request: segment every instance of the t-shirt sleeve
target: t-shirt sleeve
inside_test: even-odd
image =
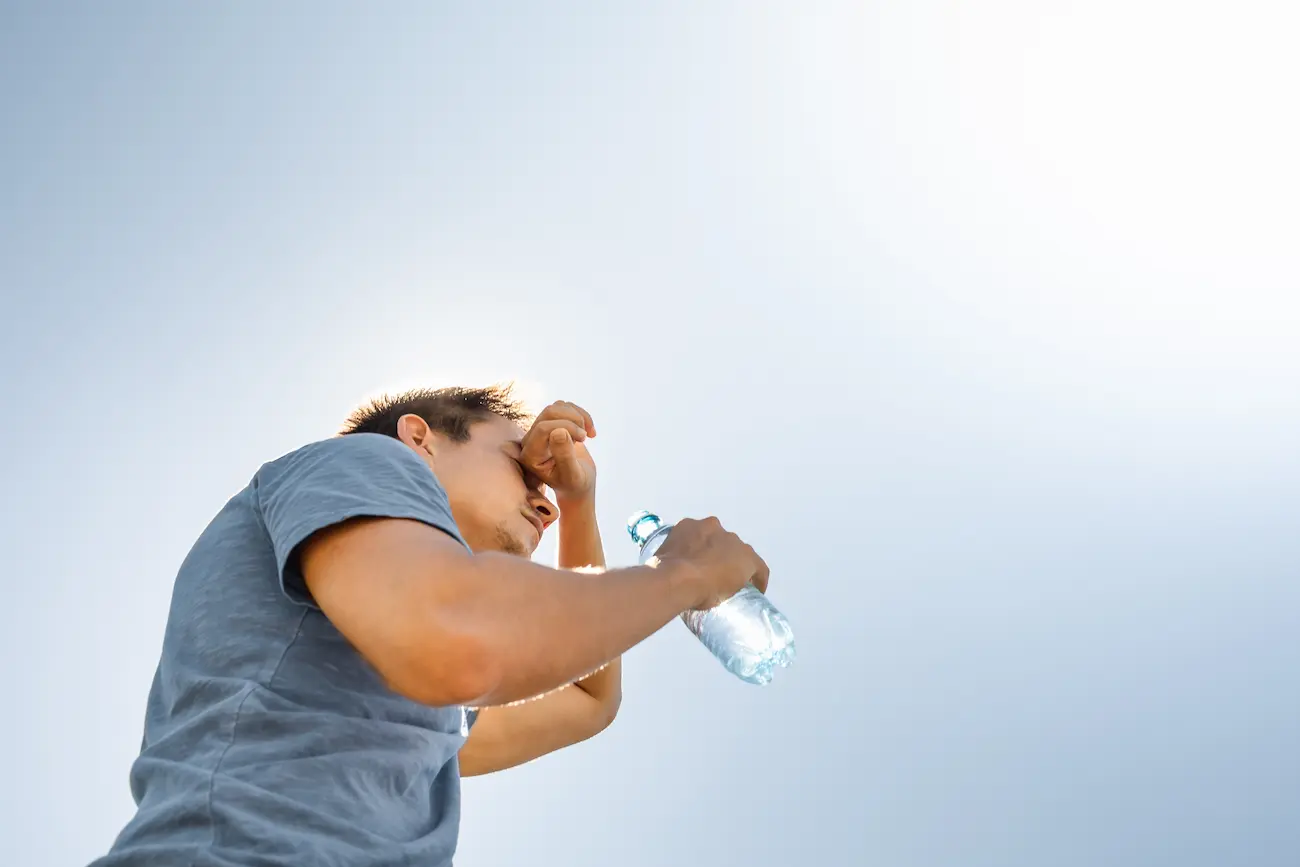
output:
[[[316,608],[306,587],[295,556],[300,545],[314,533],[353,518],[382,517],[418,520],[445,532],[464,545],[451,513],[447,495],[428,465],[398,440],[378,434],[350,434],[310,445],[261,468],[255,480],[258,502],[275,554],[281,590],[294,602]]]

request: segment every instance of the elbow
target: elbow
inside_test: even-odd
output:
[[[616,717],[620,708],[622,699],[622,694],[621,689],[616,689],[608,702],[607,716],[605,728],[612,724]]]
[[[609,728],[617,717],[621,702],[621,691],[616,691],[611,695],[606,697],[600,704],[600,709],[596,717],[594,734],[598,734]]]
[[[566,732],[565,745],[571,745],[586,741],[602,733],[612,725],[618,713],[620,697],[616,694],[600,698],[589,696],[589,700],[574,709],[574,713],[566,719]]]

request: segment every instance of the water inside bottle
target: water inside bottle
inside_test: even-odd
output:
[[[771,682],[777,668],[789,666],[796,656],[793,633],[786,618],[751,584],[712,609],[684,612],[681,619],[729,672],[746,682],[761,685]],[[651,512],[643,511],[632,516],[628,522],[628,531],[633,541],[641,546],[640,562],[644,563],[652,557],[666,538],[671,527]]]

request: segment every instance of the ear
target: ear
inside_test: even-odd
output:
[[[435,456],[439,443],[439,438],[424,419],[415,414],[407,414],[399,418],[397,428],[398,438],[409,447],[419,452],[425,452],[431,456]]]

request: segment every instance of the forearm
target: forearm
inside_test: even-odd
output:
[[[602,706],[580,688],[572,687],[552,692],[539,700],[483,709],[459,755],[461,776],[472,776],[495,772],[519,765],[593,737],[613,722],[613,714],[603,711]]]
[[[564,688],[557,689],[535,700],[484,709],[459,755],[461,776],[473,776],[510,768],[587,739],[599,733],[613,721],[621,701],[620,661],[616,658],[596,672]],[[588,496],[578,501],[560,500],[558,566],[562,569],[599,573],[588,576],[591,581],[620,580],[621,576],[606,578],[602,573],[605,563],[593,499]]]
[[[436,602],[445,623],[454,624],[460,640],[473,645],[483,674],[483,693],[467,704],[478,706],[498,705],[529,698],[585,678],[661,628],[696,601],[686,567],[666,565],[656,569],[641,567],[619,570],[597,580],[588,575],[549,569],[509,555],[487,553],[474,556],[468,579],[444,590]]]
[[[595,510],[594,497],[589,496],[576,502],[567,502],[561,499],[559,503],[560,510],[558,552],[558,566],[562,569],[577,569],[592,568],[604,570],[605,558]],[[577,682],[576,686],[587,694],[600,705],[596,712],[604,719],[612,719],[621,701],[621,661],[617,657],[595,673]]]
[[[595,513],[594,498],[589,497],[580,501],[571,503],[563,500],[559,502],[560,511],[558,549],[558,566],[562,569],[579,569],[585,567],[605,568],[605,558]]]

